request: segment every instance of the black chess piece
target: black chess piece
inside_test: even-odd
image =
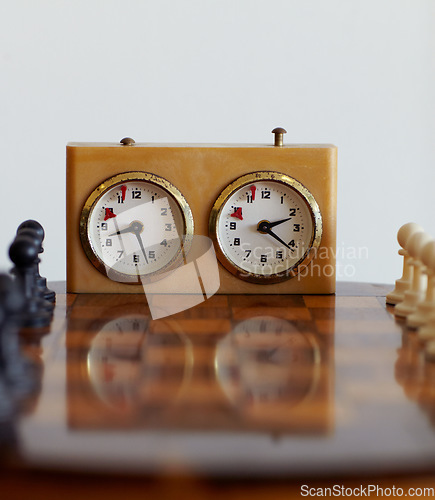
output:
[[[12,401],[8,392],[4,373],[7,365],[7,361],[3,349],[5,325],[6,325],[6,309],[4,303],[0,299],[0,423],[10,420],[13,413]]]
[[[0,299],[0,377],[5,365],[5,362],[2,350],[2,345],[3,333],[5,321],[6,314],[4,305],[2,301]],[[1,414],[1,408],[0,410],[0,416]]]
[[[0,369],[5,382],[16,400],[35,390],[38,379],[36,372],[36,365],[22,355],[20,346],[19,331],[21,327],[21,313],[26,305],[25,297],[21,290],[17,281],[13,280],[11,276],[4,274],[0,274]]]
[[[4,374],[7,364],[8,354],[10,351],[9,341],[11,332],[15,332],[15,336],[18,337],[18,332],[21,325],[21,318],[20,313],[25,305],[25,298],[17,283],[9,275],[2,273],[0,276],[0,373]]]
[[[38,256],[34,260],[32,267],[33,278],[35,286],[33,291],[33,295],[43,299],[43,303],[45,308],[48,312],[52,312],[54,308],[54,302],[47,300],[46,295],[46,291],[48,290],[46,286],[46,281],[43,277],[42,279],[45,283],[44,286],[41,286],[41,278],[39,274],[39,264],[40,260]],[[17,237],[26,236],[32,239],[37,248],[40,248],[41,241],[40,236],[36,230],[29,228],[23,228],[17,233]]]
[[[25,298],[16,280],[13,280],[11,276],[6,274],[0,274],[0,456],[16,443],[15,421],[18,413],[31,396],[40,392],[42,371],[35,362],[23,355],[21,351],[19,332],[20,327],[19,314],[25,304]]]
[[[25,296],[18,283],[9,275],[4,273],[0,273],[0,303],[3,309],[3,313],[16,323],[18,328],[20,325],[20,312],[24,308],[25,302]]]
[[[17,235],[27,230],[34,230],[39,240],[39,247],[38,254],[44,253],[44,249],[42,244],[45,237],[45,232],[42,225],[38,222],[34,220],[26,220],[18,226],[17,231]],[[50,290],[47,286],[47,279],[39,275],[39,267],[40,259],[38,258],[35,263],[35,269],[37,286],[43,291],[43,295],[45,299],[51,302],[55,302],[56,295],[54,291]]]
[[[25,297],[25,305],[22,314],[22,324],[24,327],[37,328],[49,326],[53,314],[47,311],[47,301],[38,296],[37,290],[36,277],[34,271],[34,263],[38,256],[39,249],[34,238],[27,235],[17,235],[9,250],[9,255],[12,261],[15,265],[12,271]]]

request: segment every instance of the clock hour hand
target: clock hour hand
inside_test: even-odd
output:
[[[121,230],[116,231],[116,232],[109,235],[110,236],[119,235],[127,233],[133,233],[136,237],[138,241],[141,250],[145,259],[146,264],[148,264],[148,260],[146,254],[145,248],[144,248],[142,239],[140,235],[144,227],[142,223],[138,221],[133,221],[129,226]]]
[[[270,229],[270,223],[267,221],[260,221],[257,227],[257,231],[268,234],[282,244],[292,252],[294,252],[294,249],[292,248]]]
[[[110,237],[115,235],[119,235],[129,233],[136,233],[135,224],[136,223],[131,223],[130,226],[127,227],[121,230],[119,230],[111,234],[109,234]]]
[[[283,223],[286,222],[292,218],[290,217],[285,219],[284,219],[271,223],[269,221],[268,226],[270,229]]]

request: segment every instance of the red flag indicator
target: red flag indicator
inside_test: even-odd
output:
[[[125,201],[125,197],[127,189],[128,188],[124,185],[122,185],[121,188],[122,197],[122,201]]]
[[[106,220],[116,217],[116,214],[113,213],[113,209],[111,208],[105,208],[105,214],[104,221],[108,221]]]
[[[241,207],[237,207],[233,213],[231,213],[231,217],[233,217],[237,218],[241,220],[243,220],[242,212],[242,208]]]
[[[255,185],[251,185],[253,186],[250,186],[252,201],[256,200],[255,199],[256,186]]]

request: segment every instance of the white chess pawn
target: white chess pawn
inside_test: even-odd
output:
[[[405,247],[411,259],[409,263],[413,268],[413,278],[411,288],[404,293],[404,300],[395,306],[394,312],[395,316],[402,317],[406,317],[415,311],[418,304],[420,302],[424,299],[426,289],[427,277],[421,273],[423,265],[420,259],[421,252],[425,244],[426,244],[433,239],[425,232],[417,232],[407,240]]]
[[[434,304],[431,311],[428,316],[426,324],[422,325],[418,330],[418,339],[424,342],[428,341],[426,348],[426,355],[430,351],[432,357],[435,361],[435,304]],[[430,262],[430,266],[432,269],[433,275],[432,273],[433,291],[435,295],[435,264],[432,259]],[[430,283],[430,279],[428,285],[428,287]]]
[[[411,328],[417,328],[427,323],[432,313],[435,313],[435,241],[429,241],[423,248],[421,252],[421,260],[425,267],[423,271],[427,276],[427,283],[426,296],[424,300],[418,304],[416,311],[407,316],[407,325]]]
[[[395,289],[386,295],[386,303],[394,305],[404,300],[404,292],[410,288],[412,282],[413,270],[409,263],[410,258],[408,253],[405,248],[407,240],[414,234],[418,232],[423,232],[423,228],[415,223],[411,222],[402,226],[399,230],[397,236],[398,243],[402,248],[398,251],[399,255],[403,256],[403,270],[402,277],[395,282]]]

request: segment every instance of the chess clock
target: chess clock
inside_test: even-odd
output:
[[[194,235],[209,236],[213,242],[219,263],[220,293],[253,294],[335,293],[336,197],[337,150],[335,146],[327,144],[283,144],[284,129],[274,129],[275,141],[270,144],[161,144],[139,143],[126,137],[119,143],[68,143],[67,148],[67,291],[75,293],[144,293],[143,283],[156,281],[185,262]]]

